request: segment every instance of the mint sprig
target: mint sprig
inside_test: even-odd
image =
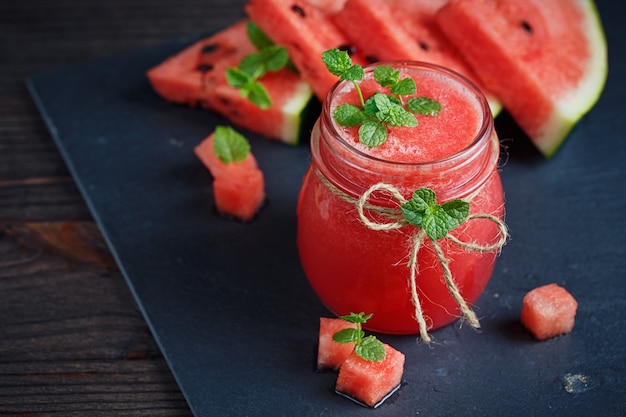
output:
[[[248,140],[242,135],[229,126],[216,126],[214,133],[213,146],[214,151],[217,157],[224,163],[241,162],[247,157],[250,151],[250,146]]]
[[[271,106],[271,97],[263,85],[257,81],[258,77],[250,74],[250,73],[239,68],[231,67],[226,70],[226,79],[230,86],[240,89],[240,94],[262,109],[269,109]]]
[[[381,86],[389,89],[389,94],[377,93],[365,100],[358,82],[363,80],[365,70],[359,65],[353,63],[348,53],[337,48],[333,48],[322,53],[322,59],[328,70],[333,74],[339,76],[341,81],[351,81],[359,97],[360,106],[346,103],[339,105],[332,114],[338,124],[347,127],[360,126],[358,131],[359,141],[370,148],[382,145],[388,139],[388,126],[399,126],[412,127],[417,126],[418,122],[414,114],[429,115],[433,116],[439,113],[442,105],[434,100],[423,97],[411,97],[405,105],[403,97],[415,94],[417,89],[415,82],[411,77],[400,78],[400,72],[391,66],[381,65],[374,68],[374,79]]]
[[[431,239],[438,240],[446,236],[449,232],[462,224],[469,215],[469,203],[460,199],[454,200],[441,204],[437,204],[435,192],[428,188],[421,188],[413,192],[411,200],[401,206],[401,211],[404,217],[409,223],[422,228]]]
[[[384,360],[386,356],[386,351],[383,344],[373,335],[365,336],[365,332],[362,330],[361,325],[369,320],[373,315],[362,313],[351,313],[348,315],[338,317],[345,321],[356,324],[356,328],[347,328],[336,332],[333,336],[333,340],[339,343],[355,343],[355,353],[360,357],[368,361],[375,362],[380,362]]]
[[[271,107],[271,97],[263,85],[258,80],[265,75],[268,71],[275,72],[291,65],[287,50],[284,46],[275,45],[255,23],[249,21],[247,25],[247,34],[250,41],[258,51],[247,55],[242,59],[237,67],[229,67],[226,71],[226,80],[232,87],[240,89],[241,96],[242,95],[262,109],[267,109]]]

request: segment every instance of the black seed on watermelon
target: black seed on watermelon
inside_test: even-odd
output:
[[[532,34],[533,30],[532,27],[527,21],[523,20],[522,19],[521,24],[522,28],[524,29],[526,33],[531,34]]]
[[[207,54],[211,53],[217,49],[218,48],[218,44],[216,43],[211,43],[202,47],[201,52],[203,54]]]
[[[302,17],[306,17],[306,14],[303,8],[296,4],[294,4],[291,8],[291,10]]]
[[[427,43],[423,41],[420,40],[418,43],[420,47],[423,51],[428,51],[429,49],[429,47]]]
[[[214,66],[211,64],[201,64],[197,66],[197,71],[204,73],[213,70]]]
[[[364,57],[368,63],[375,63],[380,61],[380,60],[377,56],[373,55],[368,55]]]
[[[346,44],[338,46],[338,48],[340,51],[344,51],[348,53],[350,55],[354,55],[356,52],[356,47],[353,45]]]

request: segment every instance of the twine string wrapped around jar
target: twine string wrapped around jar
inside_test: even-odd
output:
[[[408,202],[394,186],[382,182],[373,185],[369,188],[357,199],[341,191],[327,180],[318,169],[317,174],[321,181],[336,195],[356,206],[359,219],[364,226],[375,231],[390,231],[412,226],[416,229],[412,236],[409,252],[409,285],[411,292],[411,300],[415,308],[415,318],[418,324],[421,339],[427,343],[431,341],[426,321],[420,304],[417,287],[417,261],[418,253],[428,238],[432,246],[443,270],[443,276],[447,289],[459,307],[463,318],[474,328],[479,328],[480,324],[478,318],[461,295],[452,275],[447,258],[437,240],[430,237],[423,228],[412,225],[403,215],[400,207]],[[467,251],[488,252],[502,249],[508,238],[508,231],[504,222],[494,215],[483,213],[475,213],[468,216],[465,221],[469,221],[477,219],[485,219],[494,223],[498,228],[499,236],[496,242],[489,244],[482,244],[470,242],[463,242],[448,232],[443,238],[447,239]],[[398,202],[398,208],[393,208],[374,205],[368,202],[372,194],[380,191],[387,192]],[[383,222],[372,221],[365,213],[370,212],[390,220]],[[469,203],[479,193],[480,189],[464,199]]]

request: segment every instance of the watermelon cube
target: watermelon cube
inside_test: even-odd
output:
[[[573,329],[575,321],[575,317],[578,304],[572,295],[565,289],[553,283],[533,289],[523,297],[523,304],[521,312],[521,323],[539,340],[545,340],[563,334],[569,333]]]
[[[339,343],[333,340],[333,335],[342,330],[348,328],[356,328],[356,324],[345,321],[339,318],[327,318],[321,317],[320,324],[318,347],[317,366],[318,370],[329,369],[338,370],[346,358],[351,354],[354,349],[354,344],[349,343],[345,344]]]
[[[214,179],[213,184],[213,188],[216,207],[219,212],[227,216],[231,216],[244,221],[248,221],[253,218],[265,200],[264,181],[263,173],[258,169],[247,169],[236,164],[231,164],[226,167],[225,174]]]
[[[341,365],[336,383],[336,392],[375,409],[400,387],[404,368],[405,355],[387,344],[383,344],[386,351],[386,358],[380,362],[371,362],[360,357],[353,351]]]
[[[258,167],[256,160],[250,151],[242,161],[225,163],[220,160],[214,151],[214,143],[215,133],[212,133],[194,148],[194,153],[211,173],[213,177],[213,190],[215,202],[218,212],[226,216],[230,216],[240,220],[247,221],[251,220],[259,210],[265,200],[265,184],[263,172]]]

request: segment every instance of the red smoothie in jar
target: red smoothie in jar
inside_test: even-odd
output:
[[[362,220],[357,209],[359,198],[373,186],[383,184],[396,190],[408,201],[415,189],[426,187],[436,192],[437,204],[460,198],[470,203],[470,216],[487,213],[502,221],[504,213],[504,199],[497,167],[499,148],[489,107],[484,97],[476,87],[461,76],[437,66],[407,62],[385,63],[401,71],[401,78],[412,77],[418,86],[416,96],[425,96],[441,103],[441,111],[435,116],[417,115],[418,127],[389,127],[387,141],[379,147],[370,148],[358,142],[357,127],[340,127],[331,116],[334,109],[341,103],[359,104],[358,95],[351,82],[339,82],[329,94],[311,136],[312,163],[304,179],[298,202],[298,246],[303,269],[313,289],[325,305],[335,314],[342,315],[357,312],[374,313],[365,327],[373,331],[397,334],[416,334],[419,330],[416,309],[416,302],[430,331],[450,323],[461,316],[461,310],[444,279],[444,267],[432,241],[427,238],[417,246],[417,262],[412,276],[410,262],[418,227],[409,224],[390,230],[376,230]],[[464,301],[471,306],[481,294],[492,273],[498,249],[484,251],[458,244],[446,237],[435,241],[442,251],[455,285]],[[458,241],[488,246],[502,240],[502,225],[488,219],[472,218],[450,232]],[[378,224],[391,222],[384,212],[397,213],[401,203],[389,191],[375,191],[367,200],[364,211],[366,219]],[[372,79],[373,67],[368,67],[360,86],[366,99],[375,91],[389,92]]]

